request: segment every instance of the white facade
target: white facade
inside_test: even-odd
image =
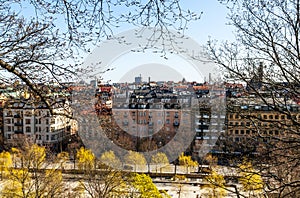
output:
[[[26,103],[22,101],[16,101],[12,102],[9,102],[3,110],[3,125],[4,143],[9,145],[13,145],[18,141],[26,141],[31,143],[35,143],[40,145],[51,146],[57,143],[62,141],[64,137],[70,135],[71,129],[71,119],[66,116],[60,115],[51,115],[49,109],[42,105],[31,104],[27,101]],[[62,107],[57,107],[52,110],[56,113],[61,113],[65,112],[65,103]]]

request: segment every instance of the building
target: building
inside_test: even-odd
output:
[[[45,86],[40,88],[44,90],[48,101],[51,105],[51,112],[48,106],[37,97],[36,97],[23,87],[23,85],[18,85],[18,87],[10,88],[12,87],[7,86],[1,89],[2,103],[2,108],[0,114],[2,114],[0,121],[2,120],[2,128],[3,140],[2,145],[7,147],[16,146],[21,146],[25,143],[33,143],[45,146],[53,149],[60,150],[63,146],[63,141],[72,134],[76,133],[76,123],[72,118],[71,120],[72,110],[70,104],[70,98],[68,93],[56,86],[49,86],[46,91]]]
[[[300,106],[293,97],[289,97],[281,90],[274,87],[268,88],[261,86],[261,88],[254,91],[249,90],[247,87],[240,84],[226,83],[227,90],[226,93],[226,131],[223,137],[219,139],[214,149],[216,151],[215,154],[219,157],[221,161],[228,161],[228,159],[242,156],[253,157],[267,153],[269,149],[275,146],[278,142],[283,140],[288,141],[294,138],[298,138],[300,115]],[[256,80],[255,85],[259,84]]]
[[[129,94],[114,95],[113,104],[113,120],[119,128],[118,132],[113,135],[109,134],[116,144],[129,146],[131,145],[129,149],[140,151],[151,151],[162,147],[172,140],[175,135],[183,128],[186,130],[192,130],[191,120],[191,116],[189,107],[191,106],[190,99],[180,97],[171,90],[170,88],[157,86],[155,83],[145,84],[137,89],[132,90],[128,90]],[[125,144],[122,140],[130,140],[131,144]]]

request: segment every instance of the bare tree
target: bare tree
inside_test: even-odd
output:
[[[125,23],[144,27],[154,27],[160,29],[166,29],[171,28],[180,31],[184,31],[188,22],[192,20],[197,20],[200,16],[190,11],[182,9],[179,0],[173,1],[169,1],[151,0],[143,2],[134,0],[120,1],[122,0],[112,1],[108,0],[94,1],[87,0],[65,1],[19,1],[11,0],[7,1],[1,1],[0,12],[0,49],[1,83],[10,83],[14,80],[18,80],[24,83],[39,97],[44,98],[44,92],[37,87],[36,83],[61,82],[73,80],[74,75],[78,72],[78,65],[82,62],[81,52],[89,52],[88,45],[94,44],[107,37],[112,37],[115,29]],[[160,31],[161,36],[165,31]]]
[[[230,24],[236,29],[236,42],[232,43],[227,42],[219,46],[213,41],[209,41],[208,45],[212,59],[220,65],[229,78],[245,83],[248,87],[243,92],[243,98],[239,99],[235,98],[232,103],[227,105],[232,109],[235,105],[240,107],[243,104],[257,104],[265,106],[269,111],[274,112],[274,117],[264,117],[257,112],[255,113],[249,111],[235,110],[235,112],[252,126],[253,134],[251,138],[256,139],[267,140],[256,150],[261,154],[261,158],[257,159],[255,165],[261,169],[261,174],[267,181],[267,186],[266,190],[276,194],[280,197],[298,197],[300,192],[299,167],[299,107],[300,85],[299,79],[300,67],[299,63],[300,59],[299,30],[300,26],[300,0],[289,0],[285,1],[277,0],[269,1],[265,0],[253,1],[240,0],[226,1],[222,1],[231,10],[228,18]],[[269,127],[276,130],[270,132]],[[243,143],[248,144],[252,141]]]

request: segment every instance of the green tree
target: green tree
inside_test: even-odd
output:
[[[78,168],[82,170],[90,170],[94,168],[95,166],[95,157],[91,150],[87,149],[86,149],[83,147],[82,147],[77,151],[76,155]]]
[[[240,176],[239,180],[243,187],[243,190],[248,192],[249,193],[248,196],[251,197],[255,197],[259,194],[263,192],[264,184],[264,183],[261,176],[253,167],[251,163],[245,160],[243,162],[239,167],[240,173],[239,171]]]
[[[213,198],[220,198],[225,196],[226,194],[225,184],[226,182],[223,176],[215,171],[213,170],[209,175],[205,177],[205,180],[209,183],[207,186],[207,188],[209,192],[208,197]]]
[[[3,177],[6,177],[8,173],[9,168],[11,168],[12,164],[12,158],[10,153],[5,151],[4,151],[0,153],[0,164],[1,176],[1,180],[3,180]]]
[[[59,165],[60,163],[60,168],[64,169],[64,163],[65,163],[70,160],[70,157],[68,152],[62,152],[58,154],[57,153],[57,158]]]
[[[61,171],[52,167],[46,160],[46,155],[45,148],[37,145],[27,146],[24,150],[19,150],[17,156],[15,156],[15,159],[17,167],[16,168],[12,167],[9,171],[8,178],[5,182],[2,190],[1,191],[1,196],[4,197],[25,197],[23,198],[32,197],[49,197],[62,196],[64,192],[63,188],[63,184]]]
[[[101,155],[100,160],[103,164],[104,163],[113,168],[121,168],[121,164],[122,165],[120,160],[115,154],[113,151],[108,151],[106,152],[105,152]]]
[[[190,167],[194,167],[198,166],[198,162],[193,160],[192,160],[191,156],[187,156],[183,154],[185,153],[181,153],[181,154],[178,159],[179,163],[179,165],[181,165],[185,167],[186,167],[187,172],[188,172]]]
[[[130,165],[134,165],[135,169],[136,172],[136,167],[137,165],[142,166],[147,164],[147,162],[144,156],[143,155],[143,154],[136,152],[132,151],[128,151],[127,155],[124,158],[125,163]]]
[[[131,185],[133,186],[135,190],[133,198],[134,197],[143,198],[147,198],[151,197],[156,198],[171,197],[164,193],[160,193],[157,188],[154,184],[150,176],[149,176],[145,174],[133,174],[130,184]]]
[[[169,161],[165,153],[159,152],[157,153],[151,157],[151,163],[154,164],[155,164],[156,168],[156,173],[157,171],[158,166],[163,166],[169,164]]]
[[[100,163],[104,163],[107,164],[100,169],[96,169],[95,163],[98,163],[94,155],[91,150],[86,149],[82,147],[78,150],[77,155],[78,167],[84,171],[84,178],[78,182],[80,183],[79,188],[84,190],[89,196],[94,198],[99,197],[103,198],[120,197],[127,193],[127,186],[124,180],[126,177],[126,173],[124,173],[120,170],[116,169],[113,166],[116,166],[120,167],[120,161],[115,155],[113,151],[109,151],[102,154],[100,158]],[[114,165],[110,167],[109,165]]]
[[[151,157],[151,163],[156,164],[169,164],[169,162],[168,158],[165,153],[159,152],[157,153]]]

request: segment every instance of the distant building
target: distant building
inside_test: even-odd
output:
[[[66,99],[60,99],[53,107],[53,112],[58,115],[51,115],[49,109],[44,104],[40,102],[19,100],[12,100],[8,101],[3,110],[3,117],[4,141],[5,145],[10,146],[15,146],[22,145],[24,142],[33,143],[49,147],[50,148],[57,148],[62,141],[67,137],[71,135],[73,123],[74,121],[64,115],[71,114],[65,110],[70,108],[69,103]]]
[[[140,75],[141,76],[135,77],[135,82],[134,80],[135,84],[142,84],[142,76]]]

